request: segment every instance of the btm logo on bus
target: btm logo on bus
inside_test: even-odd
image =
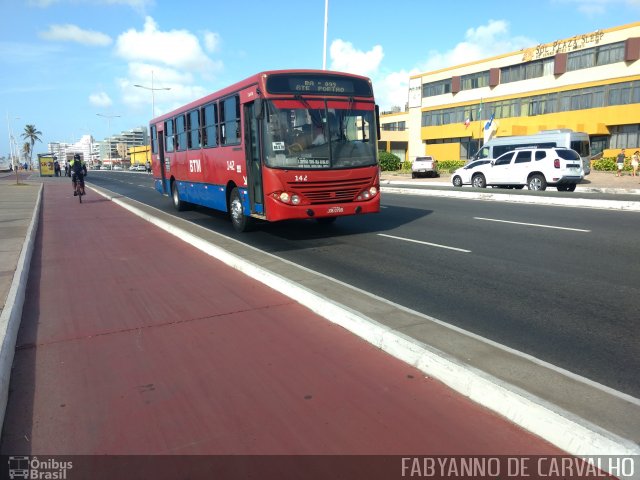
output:
[[[50,480],[64,480],[69,478],[66,473],[74,467],[71,461],[60,461],[53,459],[39,460],[38,457],[20,456],[10,456],[8,460],[9,476],[10,479],[27,479]]]

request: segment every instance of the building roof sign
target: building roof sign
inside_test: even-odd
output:
[[[587,34],[578,35],[565,40],[559,40],[551,43],[543,44],[525,50],[523,56],[523,61],[531,61],[552,56],[558,53],[565,53],[599,44],[605,34],[600,30]]]

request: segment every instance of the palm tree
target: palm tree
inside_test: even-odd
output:
[[[23,145],[22,150],[23,155],[25,159],[31,157],[31,153],[32,149],[31,145],[29,142],[25,142]]]
[[[36,141],[42,142],[39,136],[43,133],[36,129],[35,125],[29,124],[25,126],[24,133],[21,134],[22,138],[26,140],[30,143],[29,161],[30,167],[32,164],[32,159],[33,147]]]

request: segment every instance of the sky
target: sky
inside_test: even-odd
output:
[[[109,135],[147,124],[152,116],[152,91],[134,85],[152,86],[171,89],[154,91],[157,116],[263,70],[298,68],[323,69],[325,0],[0,0],[0,112],[4,126],[0,133],[0,157],[9,155],[9,136],[12,131],[22,149],[24,126],[32,123],[41,133],[42,143],[36,143],[34,153],[46,153],[48,142],[75,142],[87,133],[99,141]],[[326,68],[371,77],[377,102],[383,111],[406,104],[409,76],[514,51],[598,30],[640,21],[640,0],[461,0],[446,2],[439,0],[328,0]]]

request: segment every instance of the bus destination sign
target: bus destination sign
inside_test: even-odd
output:
[[[292,91],[303,93],[320,93],[324,94],[328,93],[344,95],[353,94],[353,86],[352,82],[344,80],[311,79],[305,79],[291,78],[289,82]]]
[[[282,75],[281,74],[268,76],[266,85],[268,92],[274,94],[304,94],[348,96],[363,96],[367,97],[372,96],[372,90],[369,82],[363,79],[357,78],[352,78],[335,75],[321,75],[299,74]]]

